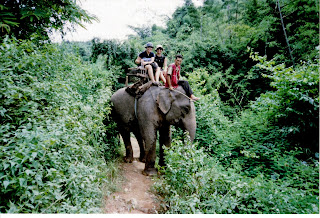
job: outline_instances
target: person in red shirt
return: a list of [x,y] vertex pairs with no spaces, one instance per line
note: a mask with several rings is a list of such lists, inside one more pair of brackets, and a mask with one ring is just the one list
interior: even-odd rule
[[199,100],[199,98],[193,95],[193,93],[189,84],[188,81],[183,80],[179,80],[180,78],[180,74],[182,59],[183,59],[182,55],[176,55],[175,62],[169,65],[168,71],[166,76],[166,80],[165,87],[170,89],[171,90],[176,89],[179,85],[182,86],[185,91],[187,96],[191,98],[191,99],[195,101]]

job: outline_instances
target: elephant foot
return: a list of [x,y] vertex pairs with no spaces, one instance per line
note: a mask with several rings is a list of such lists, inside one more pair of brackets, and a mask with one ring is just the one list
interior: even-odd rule
[[156,176],[158,173],[156,169],[154,168],[147,168],[149,169],[144,169],[142,172],[143,175],[148,176]]
[[128,163],[132,163],[133,161],[133,157],[124,157],[124,162]]
[[143,163],[147,162],[146,161],[146,158],[144,156],[143,158],[139,158],[139,161]]

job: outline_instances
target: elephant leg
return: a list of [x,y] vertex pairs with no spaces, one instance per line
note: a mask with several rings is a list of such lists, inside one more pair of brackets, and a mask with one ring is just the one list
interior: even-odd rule
[[139,161],[145,163],[146,160],[145,155],[145,147],[143,139],[140,132],[139,131],[135,131],[134,134],[137,140],[139,145],[140,151]]
[[164,150],[163,145],[166,145],[164,146],[169,147],[171,144],[171,132],[170,125],[166,126],[163,126],[159,131],[160,135],[159,139],[159,143],[160,147],[159,152],[160,157],[159,160],[159,165],[161,166],[165,166],[164,159]]
[[121,135],[125,145],[126,152],[126,156],[124,157],[124,161],[128,163],[132,163],[133,161],[133,151],[130,139],[130,132],[123,129],[121,129],[120,132]]
[[142,173],[147,176],[152,176],[157,175],[157,171],[154,165],[155,165],[156,153],[156,142],[157,134],[156,130],[152,130],[154,131],[148,131],[149,134],[147,135],[144,134],[145,144],[145,153],[146,157],[145,168]]

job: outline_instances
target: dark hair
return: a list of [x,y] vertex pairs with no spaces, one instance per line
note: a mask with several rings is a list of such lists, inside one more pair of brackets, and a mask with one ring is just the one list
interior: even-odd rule
[[176,59],[179,58],[183,59],[183,56],[179,54],[177,56],[176,54]]

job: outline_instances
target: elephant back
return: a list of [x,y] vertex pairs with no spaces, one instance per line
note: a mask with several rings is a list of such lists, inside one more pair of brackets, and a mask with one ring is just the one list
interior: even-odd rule
[[124,123],[129,123],[133,121],[134,121],[135,117],[134,113],[134,106],[135,98],[129,94],[125,91],[125,88],[121,88],[113,94],[111,98],[111,102],[113,103],[112,109],[114,113],[116,116],[115,118],[118,120],[122,121]]

